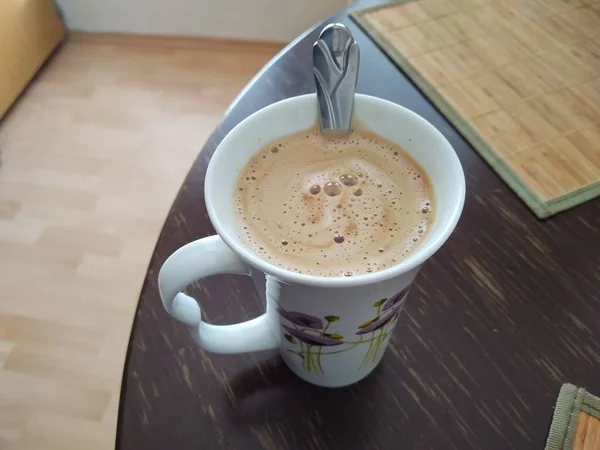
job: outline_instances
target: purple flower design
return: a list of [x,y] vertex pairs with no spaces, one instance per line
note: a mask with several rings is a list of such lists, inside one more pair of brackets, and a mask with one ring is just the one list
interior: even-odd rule
[[278,310],[279,314],[286,319],[296,325],[303,327],[314,329],[323,329],[324,325],[322,320],[320,318],[310,315],[302,313],[296,312],[287,311],[279,307]]
[[395,308],[385,313],[365,327],[360,329],[355,333],[358,335],[367,334],[372,332],[378,330],[383,327],[398,315],[398,312]]
[[389,298],[382,306],[382,311],[385,311],[391,308],[401,305],[402,300],[404,300],[410,289],[410,285],[406,287],[401,291],[395,295]]
[[295,337],[306,344],[322,346],[335,346],[343,344],[343,341],[321,336],[311,334],[294,328],[286,325],[282,323],[282,327],[291,335]]
[[390,322],[398,317],[400,310],[409,291],[410,285],[401,291],[388,299],[383,299],[374,303],[374,306],[380,308],[380,315],[360,325],[359,329],[355,334],[360,335],[367,334],[378,330],[382,328]]

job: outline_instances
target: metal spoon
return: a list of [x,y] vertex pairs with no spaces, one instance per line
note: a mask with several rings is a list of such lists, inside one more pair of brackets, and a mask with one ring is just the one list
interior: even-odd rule
[[321,128],[323,135],[348,134],[350,130],[353,107],[359,68],[359,47],[349,30],[343,24],[335,23],[328,25],[322,30],[318,39],[313,46],[313,71],[315,79],[317,96],[319,107]]

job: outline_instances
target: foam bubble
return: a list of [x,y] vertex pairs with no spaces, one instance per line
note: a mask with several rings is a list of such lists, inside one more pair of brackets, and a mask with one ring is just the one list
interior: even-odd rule
[[323,189],[326,195],[331,196],[337,196],[341,194],[342,192],[342,185],[339,183],[335,181],[331,182],[329,182],[325,184]]
[[340,182],[344,185],[347,186],[353,186],[357,184],[358,182],[358,178],[351,174],[344,174],[339,177]]

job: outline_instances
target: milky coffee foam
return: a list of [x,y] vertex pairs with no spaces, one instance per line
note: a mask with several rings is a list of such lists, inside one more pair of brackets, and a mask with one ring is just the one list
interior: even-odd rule
[[328,277],[349,276],[374,272],[393,266],[420,246],[434,220],[434,207],[433,190],[425,173],[400,147],[374,134],[356,128],[347,136],[339,138],[324,138],[317,127],[309,129],[271,142],[253,156],[239,175],[234,196],[234,204],[242,238],[258,255],[280,267],[301,273]]

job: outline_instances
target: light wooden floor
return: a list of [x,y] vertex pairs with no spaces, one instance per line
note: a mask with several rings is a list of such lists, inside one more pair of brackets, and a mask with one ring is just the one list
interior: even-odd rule
[[146,267],[165,216],[188,169],[227,106],[250,79],[281,47],[277,45],[200,40],[148,38],[79,34],[71,37],[0,125],[1,166],[0,171],[0,449],[90,450],[113,449],[121,375],[130,328]]

